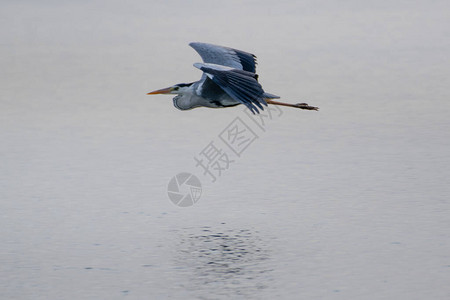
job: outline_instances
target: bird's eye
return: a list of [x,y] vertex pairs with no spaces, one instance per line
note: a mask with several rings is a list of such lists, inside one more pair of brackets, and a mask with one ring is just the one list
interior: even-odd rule
[[174,87],[173,90],[177,91],[179,88],[180,87]]

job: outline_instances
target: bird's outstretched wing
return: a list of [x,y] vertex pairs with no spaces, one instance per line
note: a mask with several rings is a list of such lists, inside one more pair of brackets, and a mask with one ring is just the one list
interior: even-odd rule
[[256,56],[250,53],[235,49],[211,44],[205,43],[193,42],[188,44],[197,51],[202,58],[205,63],[208,63],[225,66],[254,73],[256,72]]
[[259,113],[259,109],[264,110],[263,105],[268,106],[264,98],[265,93],[260,84],[258,83],[256,74],[251,72],[230,67],[208,63],[196,63],[193,65],[203,71],[209,78],[226,92],[229,96],[245,105],[254,113]]

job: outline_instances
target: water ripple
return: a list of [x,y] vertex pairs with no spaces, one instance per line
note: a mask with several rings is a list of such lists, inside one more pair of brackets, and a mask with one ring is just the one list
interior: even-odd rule
[[189,283],[186,287],[195,292],[200,298],[209,299],[216,299],[216,297],[242,297],[247,299],[258,294],[263,290],[269,287],[271,282],[270,253],[268,246],[255,230],[240,228],[224,228],[202,227],[185,229],[183,236],[180,240],[177,262],[178,266],[190,272]]

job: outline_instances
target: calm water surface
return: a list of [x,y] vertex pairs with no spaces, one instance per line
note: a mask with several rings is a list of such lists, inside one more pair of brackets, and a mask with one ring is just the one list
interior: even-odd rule
[[[0,97],[0,238],[0,293],[4,299],[441,299],[450,298],[450,207],[449,203],[450,133],[449,5],[447,1],[382,1],[370,5],[359,1],[286,3],[229,1],[218,6],[210,1],[146,1],[123,4],[98,1],[87,3],[48,1],[41,3],[5,1],[1,5],[0,79],[2,90]],[[230,155],[233,162],[214,182],[197,167],[194,159],[211,141],[220,146],[220,135],[237,116],[250,126],[242,107],[219,110],[200,109],[184,112],[174,109],[170,97],[144,95],[150,91],[177,83],[197,80],[201,73],[191,65],[201,59],[187,44],[191,41],[210,42],[239,48],[258,55],[260,80],[266,90],[279,95],[287,102],[304,102],[321,107],[319,112],[283,109],[281,115],[267,123],[264,129],[253,128],[258,137],[239,157]],[[177,208],[167,197],[167,183],[179,172],[194,172],[202,183],[202,196],[194,206]]]

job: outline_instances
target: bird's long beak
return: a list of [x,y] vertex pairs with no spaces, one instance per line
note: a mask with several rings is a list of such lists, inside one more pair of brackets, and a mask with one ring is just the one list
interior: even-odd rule
[[157,90],[147,93],[147,95],[162,94],[167,94],[171,92],[172,91],[172,87],[168,87],[170,88],[166,88]]

